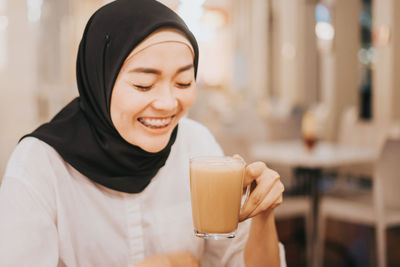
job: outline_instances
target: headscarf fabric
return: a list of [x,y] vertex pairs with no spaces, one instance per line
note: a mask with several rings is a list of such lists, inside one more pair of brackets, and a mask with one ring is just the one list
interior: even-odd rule
[[87,23],[78,51],[76,73],[79,96],[67,105],[49,122],[42,125],[31,133],[23,137],[32,136],[44,141],[55,149],[66,162],[93,181],[111,189],[128,193],[137,193],[143,191],[166,161],[177,136],[178,125],[173,131],[166,147],[159,152],[153,153],[144,150],[127,142],[119,135],[112,122],[110,112],[111,93],[117,77],[124,62],[133,50],[147,42],[146,38],[155,32],[163,28],[172,28],[179,31],[184,36],[191,46],[194,57],[193,61],[196,76],[198,61],[198,46],[196,40],[183,21],[176,13],[164,5],[154,0],[117,0],[102,7],[94,13]]

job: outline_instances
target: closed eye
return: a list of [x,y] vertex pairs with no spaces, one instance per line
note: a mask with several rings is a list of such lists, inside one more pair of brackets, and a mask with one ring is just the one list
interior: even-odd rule
[[151,89],[152,87],[152,85],[147,86],[141,85],[133,84],[134,87],[141,91],[147,91]]
[[187,88],[191,86],[192,84],[192,82],[188,82],[190,83],[176,83],[177,87],[180,88]]

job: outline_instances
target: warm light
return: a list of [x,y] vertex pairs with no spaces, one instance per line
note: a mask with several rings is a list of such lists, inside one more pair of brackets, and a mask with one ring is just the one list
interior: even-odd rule
[[307,111],[302,118],[301,125],[301,129],[303,137],[304,144],[309,151],[311,151],[314,147],[316,143],[317,139],[317,124],[315,114],[311,111]]
[[320,39],[329,41],[333,39],[334,35],[334,30],[333,26],[329,23],[325,22],[317,22],[315,28],[315,32],[318,38]]
[[386,25],[382,25],[374,28],[373,27],[372,34],[372,39],[373,43],[377,46],[383,46],[387,45],[390,41],[391,36],[391,32],[390,28]]
[[41,10],[43,2],[43,0],[27,0],[28,12],[28,20],[31,22],[36,22],[40,20],[41,14]]
[[178,8],[178,12],[190,29],[198,27],[198,24],[201,17],[203,13],[203,5],[205,1],[206,0],[181,0],[181,1]]
[[206,25],[209,25],[210,27],[217,28],[223,27],[225,24],[225,19],[224,15],[220,11],[214,10],[205,10],[203,15],[200,21]]
[[200,18],[201,19],[204,13],[203,5],[206,0],[181,0],[178,9],[178,13],[182,18],[199,41],[203,41],[212,39],[215,34],[215,30],[208,25],[204,25],[200,23]]

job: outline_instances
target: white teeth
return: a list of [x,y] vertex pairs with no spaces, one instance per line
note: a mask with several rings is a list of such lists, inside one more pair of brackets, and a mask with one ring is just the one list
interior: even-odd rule
[[167,126],[171,121],[172,119],[170,116],[169,118],[161,119],[153,119],[139,118],[139,121],[146,126],[151,127],[159,128]]

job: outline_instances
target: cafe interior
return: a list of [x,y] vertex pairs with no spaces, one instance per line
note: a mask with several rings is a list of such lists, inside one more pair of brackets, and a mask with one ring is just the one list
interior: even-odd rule
[[[183,18],[198,40],[200,51],[196,102],[187,116],[202,123],[208,127],[227,155],[240,154],[247,162],[262,161],[269,167],[278,171],[285,186],[283,202],[275,211],[279,240],[285,246],[287,266],[400,266],[400,131],[400,1],[393,0],[159,0],[175,11]],[[78,44],[87,20],[96,9],[111,1],[101,0],[0,0],[0,146],[0,172],[4,173],[8,159],[20,137],[53,117],[61,108],[78,94],[75,76],[75,63]]]

